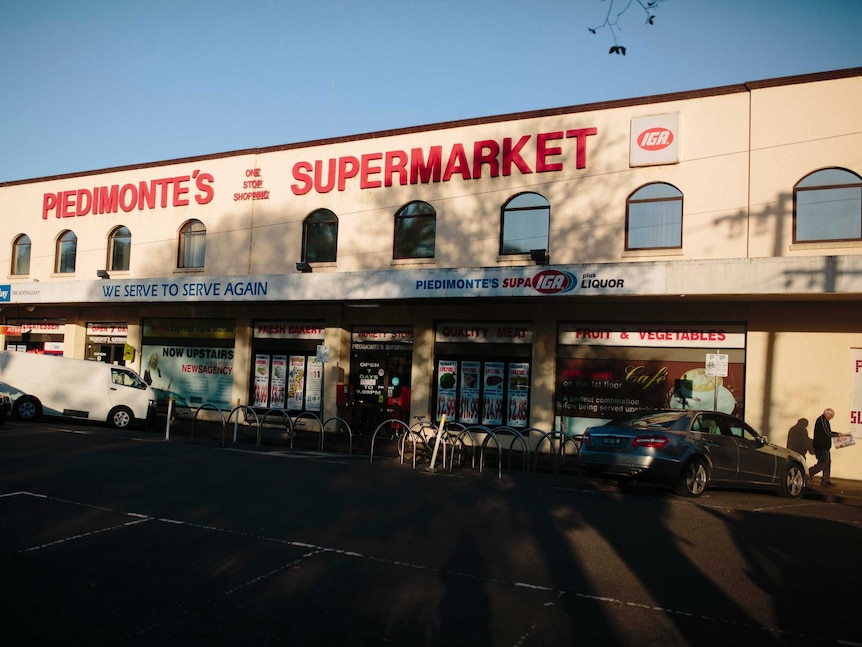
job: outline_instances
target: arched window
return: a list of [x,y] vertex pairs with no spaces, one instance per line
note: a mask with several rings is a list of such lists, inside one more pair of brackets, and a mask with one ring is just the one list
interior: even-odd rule
[[195,220],[190,220],[181,227],[179,234],[178,257],[177,268],[203,268],[205,263],[206,229],[202,222]]
[[338,227],[338,218],[331,210],[321,208],[314,211],[307,216],[303,222],[303,238],[301,260],[308,262],[335,262],[337,257]]
[[393,257],[397,259],[418,258],[434,258],[435,252],[436,230],[436,210],[428,203],[421,201],[412,201],[401,208],[395,215],[395,223]]
[[74,273],[76,265],[77,237],[74,232],[67,230],[60,234],[56,241],[55,264],[54,273]]
[[798,182],[794,188],[794,227],[793,242],[801,242],[849,240],[859,240],[862,236],[862,178],[853,172],[839,168],[828,168],[813,172]]
[[31,246],[31,239],[25,234],[21,234],[13,241],[11,274],[16,275],[25,275],[29,274],[30,268]]
[[658,182],[645,185],[633,192],[628,198],[626,204],[626,232],[625,250],[676,248],[682,248],[682,230],[683,194],[675,187],[666,183]]
[[131,236],[130,230],[124,226],[118,226],[110,232],[108,239],[108,271],[128,271],[130,266]]
[[528,253],[532,250],[549,250],[550,202],[539,193],[525,192],[512,197],[502,207],[500,255]]

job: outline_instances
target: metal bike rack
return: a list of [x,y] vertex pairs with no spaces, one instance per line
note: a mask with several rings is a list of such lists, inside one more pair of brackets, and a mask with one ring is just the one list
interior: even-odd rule
[[553,458],[553,470],[556,475],[558,471],[557,450],[555,444],[554,436],[556,432],[547,433],[537,428],[529,428],[524,430],[524,434],[529,438],[530,432],[534,432],[542,436],[538,441],[535,449],[535,453],[533,461],[533,472],[537,471],[538,465],[538,460],[541,453],[541,447],[546,439],[549,445],[549,453]]
[[194,439],[194,424],[200,411],[206,409],[214,410],[218,412],[222,422],[222,435],[221,446],[224,447],[226,443],[226,422],[222,410],[215,405],[210,403],[206,403],[195,409],[192,419],[191,430],[191,438]]
[[[318,425],[319,429],[319,451],[323,451],[323,433],[324,431],[323,424],[320,419],[317,415],[311,412],[303,412],[294,417],[293,421],[295,429],[297,421],[303,418],[310,418],[316,421]],[[291,440],[291,449],[292,447],[292,438]]]
[[237,442],[237,428],[239,421],[239,412],[242,411],[246,414],[246,420],[248,420],[248,413],[250,412],[255,421],[257,446],[260,447],[261,437],[261,426],[259,418],[253,408],[247,405],[239,405],[231,410],[226,421],[229,423],[234,414],[237,413],[236,419],[234,422],[234,435],[233,442]]
[[398,427],[403,428],[404,435],[397,440],[400,446],[399,453],[402,465],[404,461],[404,450],[407,438],[410,437],[413,441],[413,464],[414,470],[416,465],[416,445],[415,438],[419,436],[404,422],[398,419],[389,419],[381,422],[375,429],[372,435],[370,451],[370,463],[373,463],[374,455],[374,449],[377,436],[380,431],[386,427]]
[[511,434],[512,440],[509,445],[509,457],[508,466],[511,470],[511,458],[512,448],[516,440],[519,441],[524,450],[523,467],[523,471],[528,472],[529,456],[529,447],[521,433],[512,427],[503,427],[498,427],[491,431],[489,436],[485,438],[482,444],[482,450],[480,454],[480,472],[484,471],[484,451],[489,441],[493,438],[498,451],[498,477],[502,479],[502,447],[499,442],[498,433]]
[[[260,421],[260,428],[262,428],[268,417],[272,414],[277,414],[281,415],[282,419],[285,424],[285,428],[290,442],[290,448],[293,449],[293,441],[294,433],[291,418],[285,409],[269,409],[264,414]],[[261,437],[259,432],[257,446],[260,446],[261,442]]]
[[[353,434],[350,426],[348,422],[342,418],[337,416],[328,418],[323,424],[324,430],[330,422],[335,421],[337,426],[336,427],[336,432],[340,426],[337,425],[343,425],[346,429],[349,435],[349,454],[352,455],[353,441]],[[323,438],[321,438],[321,449],[323,449]]]

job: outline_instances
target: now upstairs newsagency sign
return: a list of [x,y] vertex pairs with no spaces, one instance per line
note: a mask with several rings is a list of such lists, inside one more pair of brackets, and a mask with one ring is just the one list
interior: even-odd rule
[[212,302],[337,301],[458,298],[469,297],[532,297],[665,294],[666,288],[666,271],[663,265],[608,264],[591,266],[534,267],[424,270],[395,270],[340,273],[333,272],[239,277],[175,277],[115,280],[34,282],[0,285],[0,293],[5,295],[5,302],[13,304],[88,303],[131,303],[152,302],[167,303]]

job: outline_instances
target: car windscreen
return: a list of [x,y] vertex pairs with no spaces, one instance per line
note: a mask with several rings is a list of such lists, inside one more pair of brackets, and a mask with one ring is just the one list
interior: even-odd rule
[[610,423],[615,425],[639,428],[660,428],[672,430],[680,430],[687,429],[691,415],[685,411],[648,411],[624,418],[619,422]]

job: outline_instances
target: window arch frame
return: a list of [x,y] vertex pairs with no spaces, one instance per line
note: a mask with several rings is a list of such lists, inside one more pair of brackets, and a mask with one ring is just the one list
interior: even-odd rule
[[[793,228],[792,243],[849,242],[862,240],[862,176],[855,172],[843,167],[832,166],[820,168],[809,173],[799,179],[793,188]],[[832,193],[834,198],[840,192],[852,191],[857,194],[855,198],[856,205],[855,214],[850,211],[846,213],[847,224],[855,229],[855,235],[849,236],[825,237],[815,236],[800,237],[800,224],[807,228],[813,229],[816,223],[822,223],[824,215],[829,216],[834,214],[826,214],[814,208],[813,203],[805,206],[811,207],[811,213],[804,213],[802,217],[803,223],[800,223],[800,195],[813,194],[815,192]],[[809,181],[814,182],[819,174],[821,176],[834,173],[850,177],[846,179],[855,178],[853,182],[846,182],[806,185]],[[817,221],[815,224],[807,224],[807,220]],[[821,200],[820,204],[827,203]]]
[[302,236],[301,261],[311,263],[333,263],[337,261],[338,236],[338,229],[339,219],[334,212],[326,208],[318,208],[309,213],[303,221]]
[[[118,225],[109,232],[107,240],[107,257],[106,266],[108,271],[129,271],[130,267],[130,259],[132,234],[128,227],[124,225]],[[117,241],[124,241],[125,252],[118,251],[117,246]],[[118,266],[118,260],[121,260],[120,264],[125,266]]]
[[55,240],[55,249],[54,274],[74,274],[76,270],[77,252],[77,246],[78,238],[72,229],[67,229],[60,232]]
[[[626,200],[625,233],[624,250],[629,251],[676,249],[683,249],[684,201],[684,193],[676,186],[666,181],[656,181],[643,184],[629,194]],[[676,214],[671,214],[671,217],[678,215],[678,221],[671,220],[663,223],[654,222],[646,226],[667,228],[671,238],[666,242],[669,244],[650,244],[634,245],[631,237],[633,213],[632,205],[660,205],[678,204]],[[665,195],[646,195],[642,197],[636,197],[640,194],[649,194],[651,189],[666,187],[672,190]],[[663,215],[657,213],[650,216],[657,219]],[[657,235],[650,238],[655,239]]]
[[178,234],[177,269],[201,269],[205,267],[207,229],[203,222],[197,219],[188,219],[180,228]]
[[[528,254],[533,250],[543,249],[549,252],[551,211],[551,202],[543,195],[534,191],[523,191],[510,196],[501,206],[499,250],[499,256],[506,256]],[[526,228],[526,220],[518,222],[513,222],[515,214],[526,214],[530,212],[538,213],[544,211],[545,219],[543,231],[539,231],[534,235],[523,237],[523,241],[533,241],[518,245],[514,244],[513,232],[518,226]],[[512,203],[528,199],[531,195],[541,199],[542,204],[529,204],[512,206]]]
[[[436,231],[437,211],[430,203],[420,200],[412,200],[401,207],[394,213],[393,242],[393,260],[414,259],[433,259],[436,255]],[[417,240],[410,241],[410,234],[418,232]],[[423,224],[428,227],[428,231],[422,231]]]
[[[25,233],[21,233],[14,238],[12,244],[12,249],[10,274],[14,276],[27,276],[30,272],[30,266],[32,247],[32,242],[29,236]],[[22,253],[25,248],[27,253]],[[22,268],[26,263],[26,269]]]

